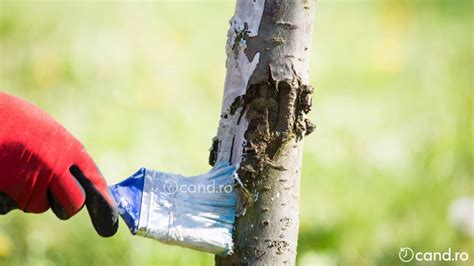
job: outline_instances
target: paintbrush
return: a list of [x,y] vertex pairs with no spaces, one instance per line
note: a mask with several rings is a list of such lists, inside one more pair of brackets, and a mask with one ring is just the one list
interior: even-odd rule
[[232,232],[235,219],[236,196],[235,187],[235,181],[240,182],[236,174],[237,166],[233,166],[220,161],[208,173],[196,176],[189,177],[142,168],[127,179],[109,188],[117,204],[119,212],[132,234],[155,239],[163,243],[181,246],[220,255],[228,255],[232,253],[233,244],[232,239]]

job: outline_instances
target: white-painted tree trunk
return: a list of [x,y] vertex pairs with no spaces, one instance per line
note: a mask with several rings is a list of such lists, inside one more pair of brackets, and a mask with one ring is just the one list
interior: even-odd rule
[[235,247],[233,255],[225,257],[216,257],[216,265],[295,265],[299,218],[299,189],[303,143],[302,138],[314,129],[314,125],[306,119],[306,114],[310,111],[312,88],[309,84],[309,63],[315,0],[237,0],[235,14],[231,19],[226,48],[227,54],[227,71],[221,117],[217,135],[214,140],[210,158],[211,165],[218,161],[228,161],[233,164],[240,163],[239,174],[245,188],[238,188],[239,198],[234,236]]

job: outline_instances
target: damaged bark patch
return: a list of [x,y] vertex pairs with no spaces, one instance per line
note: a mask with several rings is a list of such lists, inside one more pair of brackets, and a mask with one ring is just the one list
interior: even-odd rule
[[219,144],[219,141],[217,137],[214,137],[212,141],[212,145],[210,149],[209,159],[208,161],[211,166],[214,166],[217,160]]
[[237,48],[240,44],[243,39],[245,41],[249,39],[249,35],[250,31],[248,29],[248,25],[245,21],[244,26],[244,28],[240,31],[239,31],[236,29],[234,29],[235,34],[236,34],[233,45],[232,46],[232,50],[234,51],[236,58],[238,54],[238,50]]
[[247,112],[246,118],[249,123],[245,136],[246,144],[244,148],[244,157],[242,163],[242,167],[248,171],[254,173],[263,171],[266,166],[274,168],[280,168],[272,162],[280,147],[294,137],[300,138],[307,132],[306,121],[308,121],[306,115],[311,109],[311,95],[313,91],[312,87],[308,85],[292,86],[287,82],[276,82],[270,79],[267,82],[250,86],[243,102]]
[[[230,109],[231,114],[240,108],[246,112],[245,118],[248,122],[248,127],[244,134],[245,142],[243,149],[243,156],[238,173],[242,179],[245,187],[250,191],[255,192],[262,189],[269,169],[285,171],[284,167],[276,163],[275,157],[278,153],[281,147],[292,139],[300,140],[303,136],[309,134],[314,128],[313,124],[306,118],[306,114],[311,110],[312,101],[311,96],[314,90],[311,86],[302,84],[298,81],[292,83],[284,81],[278,82],[269,77],[267,81],[250,85],[246,94],[236,98]],[[253,205],[253,197],[248,197],[248,193],[244,193],[245,198],[239,201],[238,212],[244,212],[246,208]]]
[[298,104],[296,106],[296,121],[295,123],[297,140],[300,140],[304,136],[311,134],[315,130],[315,126],[309,119],[305,118],[305,114],[311,111],[312,103],[312,95],[314,91],[313,87],[306,85],[302,85],[300,88],[300,96],[298,100]]
[[[306,118],[306,114],[311,110],[313,88],[309,85],[301,84],[300,80],[295,76],[295,82],[275,81],[270,74],[266,81],[249,85],[246,94],[236,97],[227,111],[220,118],[225,120],[234,119],[235,126],[241,125],[242,117],[249,123],[244,134],[244,140],[242,144],[242,158],[238,174],[243,182],[243,188],[237,190],[238,199],[237,216],[245,215],[246,209],[253,206],[257,191],[268,191],[266,187],[269,170],[287,171],[284,167],[276,162],[275,158],[281,148],[292,139],[300,140],[314,130],[315,126]],[[216,136],[213,141],[209,157],[209,164],[214,165],[217,161],[222,144]],[[230,147],[231,152],[234,148],[235,135]],[[229,162],[234,154],[230,153]]]

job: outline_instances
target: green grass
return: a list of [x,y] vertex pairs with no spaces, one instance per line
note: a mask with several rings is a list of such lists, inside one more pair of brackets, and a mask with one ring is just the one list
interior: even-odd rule
[[[472,1],[348,1],[318,1],[312,51],[312,82],[316,89],[311,117],[319,128],[305,141],[301,198],[301,220],[298,260],[301,265],[399,265],[398,250],[406,246],[422,251],[462,250],[474,257],[473,240],[457,232],[448,221],[447,212],[450,203],[459,196],[474,196],[472,156],[472,87],[473,58]],[[207,171],[208,150],[217,128],[225,73],[225,45],[229,19],[233,12],[233,1],[205,1],[144,3],[4,2],[0,3],[0,90],[26,98],[52,114],[83,142],[110,183],[118,182],[143,166],[171,172],[194,174]],[[84,211],[67,222],[57,220],[51,212],[41,215],[24,214],[17,211],[0,218],[0,265],[212,265],[213,256],[131,236],[123,222],[116,236],[107,240],[97,237]]]

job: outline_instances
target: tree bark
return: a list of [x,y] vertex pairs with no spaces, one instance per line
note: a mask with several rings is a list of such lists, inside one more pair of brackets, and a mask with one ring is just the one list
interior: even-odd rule
[[309,63],[315,0],[237,0],[235,15],[231,18],[226,48],[227,54],[225,87],[219,127],[211,149],[210,164],[223,160],[228,161],[233,164],[240,163],[238,174],[244,186],[237,189],[238,198],[237,215],[234,231],[234,253],[230,256],[222,257],[216,256],[216,265],[295,265],[299,219],[299,198],[303,137],[313,131],[314,125],[305,117],[311,108],[311,97],[313,90],[309,83]]

